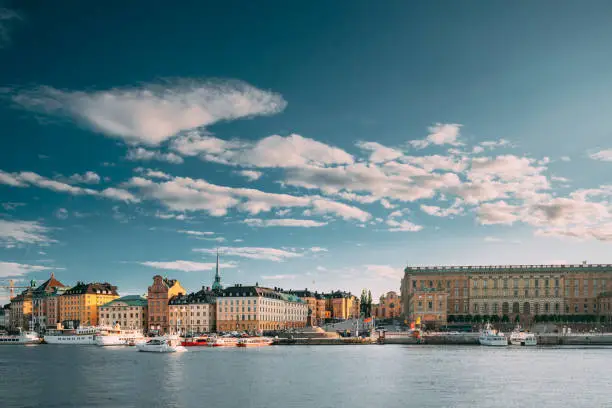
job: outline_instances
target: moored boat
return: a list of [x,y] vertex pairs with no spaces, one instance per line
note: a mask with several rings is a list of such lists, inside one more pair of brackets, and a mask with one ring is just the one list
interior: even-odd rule
[[95,336],[95,344],[99,346],[132,346],[145,341],[145,338],[142,332],[138,330],[122,330],[117,326],[111,329],[101,329]]
[[180,339],[175,336],[164,336],[160,337],[156,337],[146,342],[136,344],[137,351],[146,352],[169,353],[188,351],[187,349],[180,344]]
[[483,331],[481,331],[479,338],[479,344],[487,346],[508,346],[508,339],[504,334],[493,329],[491,325],[487,323]]
[[237,344],[239,339],[234,337],[211,337],[210,339],[209,337],[208,345],[212,347],[235,347]]
[[84,345],[95,345],[95,336],[99,331],[99,327],[80,327],[76,329],[65,329],[53,330],[43,336],[44,343],[51,344],[61,344]]
[[521,327],[517,325],[517,326],[511,334],[510,337],[510,342],[512,345],[525,346],[537,346],[537,338],[533,333],[525,332]]
[[0,345],[5,344],[15,344],[19,345],[32,344],[39,344],[41,341],[40,337],[37,332],[29,331],[21,331],[21,329],[19,334],[4,334],[0,335]]
[[207,336],[198,336],[194,337],[185,337],[181,343],[182,346],[187,347],[196,347],[205,346],[203,347],[209,346],[209,337]]
[[252,347],[260,347],[269,346],[273,344],[273,339],[266,337],[249,337],[247,338],[243,338],[239,339],[237,343],[237,347],[243,347],[247,348]]

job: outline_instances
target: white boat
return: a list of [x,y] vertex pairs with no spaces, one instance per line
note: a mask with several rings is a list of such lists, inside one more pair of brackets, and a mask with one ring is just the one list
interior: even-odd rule
[[29,331],[20,331],[20,333],[15,335],[5,334],[0,335],[0,345],[7,344],[39,344],[41,341],[40,337],[37,332]]
[[479,340],[479,344],[487,346],[508,346],[508,339],[503,333],[493,330],[490,324],[487,323],[484,330],[480,332]]
[[537,346],[537,340],[536,336],[532,333],[528,333],[523,330],[518,325],[511,334],[510,337],[510,342],[512,345],[525,346]]
[[165,337],[156,337],[146,342],[136,344],[137,351],[146,352],[168,353],[177,352],[183,352],[187,351],[187,348],[180,345],[180,339],[176,336],[169,336]]
[[52,331],[44,335],[44,342],[48,344],[61,344],[84,345],[95,345],[95,337],[100,329],[96,327],[80,327],[76,329],[64,329]]
[[95,335],[95,344],[99,346],[132,346],[145,341],[145,338],[142,332],[138,330],[122,330],[117,326],[110,329],[104,329]]
[[257,347],[269,346],[273,344],[273,339],[266,337],[250,337],[244,338],[239,339],[237,343],[237,347],[242,347],[246,348]]
[[223,336],[225,337],[210,337],[208,343],[209,346],[214,347],[235,347],[238,343],[239,338],[231,337],[227,337]]

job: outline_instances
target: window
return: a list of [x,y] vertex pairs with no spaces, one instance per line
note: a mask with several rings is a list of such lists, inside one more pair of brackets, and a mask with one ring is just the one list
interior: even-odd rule
[[454,290],[454,296],[457,297],[459,296],[459,290],[460,289],[456,288]]
[[478,282],[475,278],[473,281],[473,288],[476,289],[478,288]]
[[524,297],[528,297],[529,295],[529,291],[530,290],[526,289],[524,291]]
[[478,304],[474,303],[473,307],[473,311],[474,313],[478,313]]
[[498,305],[497,303],[493,303],[492,308],[494,314],[497,314],[498,312]]
[[493,288],[496,289],[498,288],[498,283],[497,279],[494,279],[493,282]]
[[457,313],[459,312],[459,304],[457,303],[455,303],[454,308],[454,312]]
[[506,277],[503,281],[503,288],[506,289],[508,288],[508,280]]
[[535,297],[539,297],[540,296],[539,291],[539,289],[535,289]]
[[574,281],[574,297],[578,297],[579,295],[579,281],[580,280],[576,279]]

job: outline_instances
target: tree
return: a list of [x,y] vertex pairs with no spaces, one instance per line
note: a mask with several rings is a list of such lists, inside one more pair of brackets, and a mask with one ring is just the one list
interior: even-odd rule
[[367,298],[366,289],[362,289],[361,295],[360,298],[360,314],[367,317]]
[[371,292],[372,291],[368,290],[367,299],[367,312],[366,316],[371,316],[372,310],[372,297]]

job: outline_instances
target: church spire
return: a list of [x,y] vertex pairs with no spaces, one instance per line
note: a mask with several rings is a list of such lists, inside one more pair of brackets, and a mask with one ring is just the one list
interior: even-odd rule
[[219,271],[219,251],[217,247],[216,269],[216,271],[213,284],[212,287],[213,290],[222,290],[221,279]]

